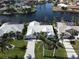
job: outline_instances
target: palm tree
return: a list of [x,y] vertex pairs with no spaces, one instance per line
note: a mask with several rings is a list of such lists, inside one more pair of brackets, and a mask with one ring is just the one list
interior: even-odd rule
[[11,39],[13,39],[15,37],[15,33],[12,31],[7,34],[10,36],[7,36]]
[[54,38],[52,42],[53,42],[53,47],[54,51],[53,52],[53,56],[55,56],[56,49],[63,46],[61,44],[59,41],[60,40],[57,33],[57,31],[53,26],[54,35],[55,33]]
[[7,42],[3,39],[1,39],[0,42],[0,46],[1,50],[6,57],[6,59],[10,59],[9,58],[7,51],[8,51],[6,45],[7,47]]
[[9,42],[10,40],[8,38],[8,33],[7,33],[3,34],[3,35],[0,39],[0,46],[1,50],[6,57],[6,59],[9,59],[8,51],[8,47],[11,46]]
[[57,27],[57,21],[56,17],[53,17],[52,23],[52,27],[53,26]]
[[63,42],[63,37],[65,34],[66,33],[61,33],[60,36],[61,41],[62,39],[62,44]]
[[24,25],[24,27],[22,31],[22,34],[25,35],[27,31],[28,23],[25,22]]
[[33,35],[35,36],[36,40],[40,37],[38,37],[39,33],[37,32],[38,33],[34,32]]
[[44,32],[40,32],[38,36],[39,39],[42,40],[43,44],[43,56],[45,56],[45,51],[44,53],[45,49],[45,46],[47,34]]
[[61,43],[59,41],[60,39],[58,37],[57,30],[53,27],[54,34],[53,38],[49,38],[51,39],[51,47],[53,50],[53,56],[55,56],[56,49],[59,49],[57,48],[62,47]]
[[43,32],[39,33],[38,37],[41,41],[42,39],[43,45],[43,57],[45,54],[45,47],[49,46],[48,47],[48,49],[53,49],[53,56],[55,56],[56,49],[59,49],[57,48],[62,47],[61,42],[60,44],[59,39],[57,33],[57,31],[53,26],[53,30],[55,35],[51,37],[47,37],[47,33]]
[[55,56],[56,49],[59,49],[57,48],[62,47],[61,43],[58,41],[60,40],[58,36],[56,28],[57,26],[57,22],[55,20],[55,23],[54,21],[52,25],[54,34],[53,38],[50,38],[51,42],[51,45],[50,43],[52,50],[53,48],[53,56]]
[[14,34],[16,35],[16,39],[19,39],[17,40],[22,39],[23,39],[23,34],[20,32],[18,31]]
[[44,19],[44,23],[47,24],[49,23],[48,19],[45,15]]
[[72,20],[74,24],[74,26],[78,26],[79,24],[78,17],[74,16],[72,16]]

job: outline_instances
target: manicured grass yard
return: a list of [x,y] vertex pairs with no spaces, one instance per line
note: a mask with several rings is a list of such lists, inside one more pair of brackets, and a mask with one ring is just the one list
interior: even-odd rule
[[77,40],[76,39],[75,44],[72,44],[73,47],[78,55],[79,55],[79,41]]
[[[13,50],[11,47],[8,51],[8,53],[11,58],[12,59],[17,59],[14,57],[18,56],[20,58],[18,59],[23,59],[25,53],[25,49],[27,44],[28,43],[23,41],[25,40],[16,40],[10,43],[16,46]],[[0,54],[0,59],[6,59],[6,57],[4,56],[2,52]]]
[[56,51],[55,57],[51,56],[53,55],[53,50],[49,50],[45,49],[45,57],[43,57],[42,51],[43,53],[42,44],[43,43],[39,42],[37,44],[36,42],[35,53],[35,59],[67,59],[67,57],[66,52],[64,48],[60,48],[57,50]]
[[37,42],[39,43],[36,43],[35,48],[35,59],[44,59],[43,57],[42,50],[43,52],[42,47],[42,46],[41,42]]

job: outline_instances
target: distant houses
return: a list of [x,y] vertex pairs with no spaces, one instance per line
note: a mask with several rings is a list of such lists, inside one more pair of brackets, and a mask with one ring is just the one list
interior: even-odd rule
[[54,4],[53,11],[58,11],[63,12],[61,11],[69,12],[72,13],[70,12],[75,13],[73,12],[78,13],[79,13],[79,0],[55,0]]
[[59,0],[60,3],[75,3],[79,0]]

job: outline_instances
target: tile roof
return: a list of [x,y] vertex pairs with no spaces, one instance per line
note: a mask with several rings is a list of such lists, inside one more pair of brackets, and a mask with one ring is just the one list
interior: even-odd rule
[[66,8],[79,8],[79,6],[66,6]]

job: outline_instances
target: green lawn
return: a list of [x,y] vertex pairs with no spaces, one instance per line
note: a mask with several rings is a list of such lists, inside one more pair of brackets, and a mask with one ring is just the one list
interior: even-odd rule
[[67,57],[66,52],[64,48],[60,48],[57,50],[56,51],[55,57],[51,56],[53,55],[53,50],[49,50],[45,49],[45,57],[43,57],[42,51],[43,51],[42,47],[42,43],[41,42],[37,42],[39,43],[36,43],[35,52],[35,59],[67,59]]
[[[14,57],[18,56],[20,58],[18,59],[23,59],[25,52],[25,48],[27,44],[28,43],[23,41],[25,40],[16,40],[10,43],[16,46],[13,50],[11,47],[8,51],[8,55],[12,58],[10,59],[17,59]],[[0,59],[6,59],[5,55],[1,52],[0,55]]]
[[72,44],[73,47],[78,55],[79,55],[79,41],[77,40],[76,39],[75,44]]

